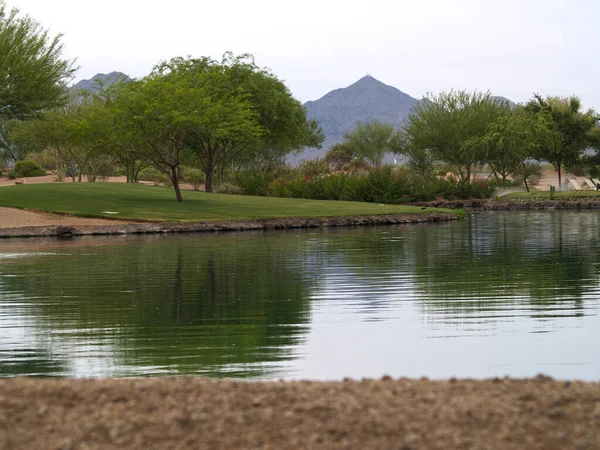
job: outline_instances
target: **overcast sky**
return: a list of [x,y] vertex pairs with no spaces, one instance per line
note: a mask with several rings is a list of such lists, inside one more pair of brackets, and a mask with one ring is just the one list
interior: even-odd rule
[[67,58],[76,58],[80,67],[75,80],[91,78],[97,73],[120,71],[134,77],[145,76],[158,61],[177,56],[210,56],[218,59],[226,51],[254,54],[259,65],[270,67],[302,102],[319,99],[331,90],[349,85],[368,74],[417,98],[450,89],[489,90],[517,102],[526,101],[534,92],[561,96],[578,95],[585,106],[600,110],[600,0],[594,0],[344,0],[213,0],[209,1],[103,0],[94,2],[78,0],[5,0],[7,4],[36,19],[53,33],[62,33]]

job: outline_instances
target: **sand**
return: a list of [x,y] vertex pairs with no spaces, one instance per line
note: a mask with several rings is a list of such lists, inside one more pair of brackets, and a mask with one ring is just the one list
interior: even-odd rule
[[600,449],[600,383],[563,382],[540,377],[531,380],[502,379],[481,381],[467,380],[430,381],[426,380],[390,379],[336,382],[262,382],[209,381],[197,378],[177,378],[98,380],[44,380],[17,378],[0,381],[0,449],[349,449]]

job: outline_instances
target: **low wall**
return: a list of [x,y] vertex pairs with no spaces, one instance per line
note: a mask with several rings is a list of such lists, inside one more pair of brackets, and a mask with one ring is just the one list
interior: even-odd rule
[[441,213],[431,212],[418,214],[396,214],[363,216],[308,218],[282,218],[249,220],[214,221],[179,223],[162,222],[156,223],[135,223],[108,225],[60,226],[42,226],[0,229],[0,238],[23,237],[59,237],[66,238],[74,236],[99,235],[148,234],[173,233],[208,232],[241,231],[246,230],[264,230],[294,228],[336,227],[351,226],[361,226],[387,224],[406,224],[458,220],[458,215],[450,213]]

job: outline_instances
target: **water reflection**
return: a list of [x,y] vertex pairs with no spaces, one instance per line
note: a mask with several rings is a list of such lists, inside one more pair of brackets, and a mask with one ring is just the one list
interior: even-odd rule
[[80,376],[108,376],[186,374],[220,377],[293,378],[339,379],[345,376],[425,376],[435,377],[530,376],[542,372],[565,378],[598,379],[600,358],[594,344],[600,337],[600,300],[598,285],[600,217],[599,213],[521,212],[479,212],[458,223],[347,229],[330,229],[156,237],[89,238],[72,241],[35,240],[2,242],[0,249],[0,375],[33,374]]

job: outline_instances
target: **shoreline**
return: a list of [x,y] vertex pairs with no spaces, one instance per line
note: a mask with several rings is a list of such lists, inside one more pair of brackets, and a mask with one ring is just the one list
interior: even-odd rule
[[82,449],[86,448],[159,449],[274,449],[278,448],[359,449],[437,449],[458,448],[531,449],[600,448],[600,382],[558,381],[541,375],[530,379],[445,380],[439,381],[383,378],[378,380],[256,382],[236,381],[214,381],[198,378],[140,378],[95,380],[15,378],[0,380],[0,448],[22,449],[41,448]]
[[166,222],[137,222],[100,225],[55,225],[0,228],[0,238],[53,237],[67,238],[77,236],[122,235],[131,234],[153,234],[238,231],[251,230],[267,230],[295,228],[340,227],[400,224],[431,223],[458,220],[458,214],[430,212],[418,214],[391,214],[360,216],[334,216],[330,217],[253,219],[218,221],[209,221],[178,223]]
[[[389,214],[358,216],[302,217],[288,217],[264,219],[218,220],[191,222],[147,222],[131,220],[116,220],[63,215],[55,215],[51,213],[39,213],[61,217],[64,224],[33,226],[0,227],[0,239],[36,237],[57,237],[66,238],[78,236],[120,235],[137,234],[167,234],[205,232],[215,232],[327,227],[343,227],[444,222],[460,219],[458,214],[431,212],[418,214]],[[533,210],[542,211],[565,210],[600,210],[600,200],[554,200],[532,201],[502,201],[486,199],[473,199],[469,200],[443,200],[411,203],[410,206],[417,206],[431,208],[461,209],[487,211],[520,211]],[[85,221],[100,221],[104,224],[84,224]],[[77,224],[69,224],[69,218],[77,219]]]
[[600,200],[538,200],[540,201],[520,200],[506,201],[486,199],[473,199],[469,200],[443,200],[428,202],[420,202],[410,203],[410,205],[416,206],[454,209],[487,210],[580,210],[593,210],[600,209]]

